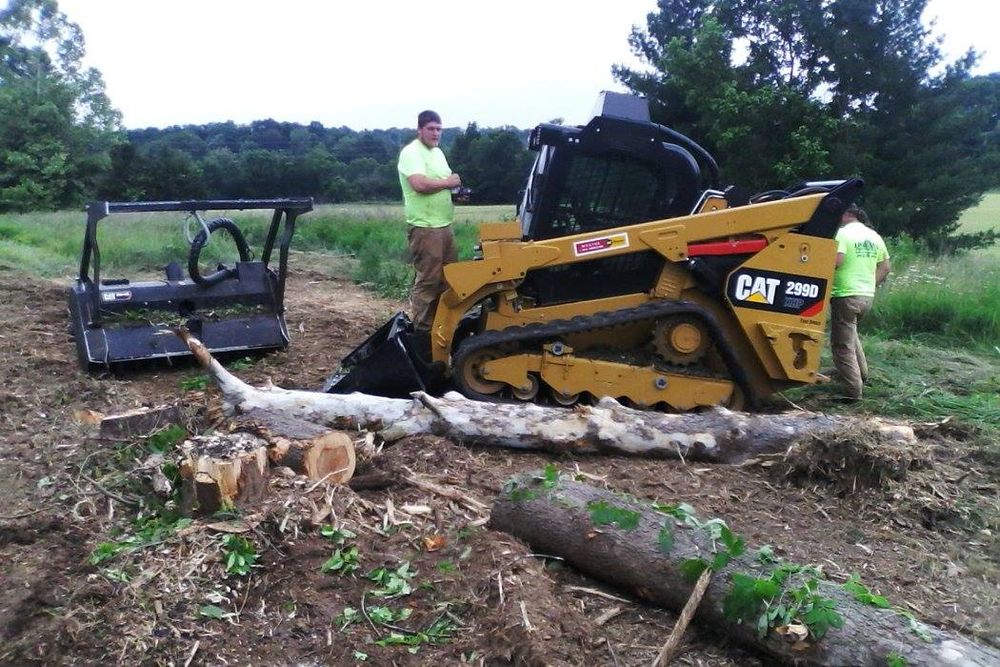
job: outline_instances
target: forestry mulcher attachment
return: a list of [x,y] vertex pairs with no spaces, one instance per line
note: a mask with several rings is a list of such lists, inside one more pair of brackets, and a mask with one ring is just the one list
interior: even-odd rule
[[717,404],[739,409],[785,387],[816,382],[836,254],[835,236],[841,215],[863,186],[859,179],[807,183],[753,195],[734,187],[718,190],[719,173],[714,159],[690,138],[650,121],[645,99],[605,92],[591,121],[581,128],[541,124],[530,134],[530,148],[538,152],[518,213],[519,221],[482,224],[475,258],[444,267],[449,289],[440,297],[430,335],[414,332],[406,316],[400,313],[343,361],[344,368],[328,380],[325,390],[336,393],[356,391],[399,397],[419,389],[435,393],[452,387],[473,399],[542,402],[564,405],[609,396],[634,406],[683,411]]
[[[71,326],[81,364],[88,369],[119,367],[150,359],[169,359],[191,355],[185,343],[166,329],[170,324],[183,324],[214,353],[263,351],[286,348],[289,339],[284,317],[284,295],[289,246],[298,216],[312,210],[312,199],[228,200],[201,200],[162,202],[93,202],[87,205],[87,219],[79,275],[69,294]],[[165,280],[134,281],[126,278],[102,278],[97,223],[112,214],[182,212],[198,222],[190,244],[187,261],[189,278],[184,278],[181,267],[174,261],[165,267]],[[205,221],[201,212],[249,209],[274,209],[259,259],[255,260],[240,228],[230,219],[222,216]],[[223,265],[204,275],[199,268],[200,252],[216,230],[230,235],[240,256],[231,268]],[[270,268],[270,259],[277,240],[279,253],[277,270]]]

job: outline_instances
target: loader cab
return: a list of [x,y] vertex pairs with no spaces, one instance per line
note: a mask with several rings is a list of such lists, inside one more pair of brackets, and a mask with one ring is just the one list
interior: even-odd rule
[[[524,240],[537,241],[593,232],[690,214],[705,189],[717,185],[718,170],[712,157],[689,138],[650,121],[644,98],[606,93],[599,99],[598,112],[587,125],[576,128],[544,123],[533,130],[528,147],[538,152],[518,213]],[[662,258],[650,250],[529,271],[518,292],[540,306],[646,291],[652,288],[662,265]]]
[[689,214],[707,185],[702,165],[708,165],[707,176],[713,180],[717,178],[714,162],[705,151],[682,135],[649,121],[644,99],[622,96],[642,101],[641,111],[630,110],[630,117],[604,114],[594,116],[586,126],[576,127],[543,124],[534,128],[528,146],[538,153],[518,210],[523,237],[528,240],[541,240],[629,225],[647,221]]

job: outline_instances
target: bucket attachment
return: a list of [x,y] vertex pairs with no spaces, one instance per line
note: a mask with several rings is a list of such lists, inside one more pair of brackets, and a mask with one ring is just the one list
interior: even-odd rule
[[[167,327],[183,324],[215,354],[284,349],[289,342],[283,303],[289,245],[297,216],[312,210],[312,199],[234,200],[200,200],[169,202],[93,202],[87,206],[87,222],[79,275],[69,294],[71,326],[81,365],[90,370],[120,366],[151,359],[167,359],[190,356],[189,350]],[[113,213],[187,212],[202,222],[202,229],[193,237],[188,263],[190,279],[184,279],[180,266],[174,261],[165,267],[165,280],[133,281],[124,278],[102,279],[96,223]],[[274,212],[259,260],[254,261],[239,228],[228,218],[218,218],[205,224],[198,212],[272,208]],[[198,254],[213,231],[226,230],[236,243],[241,259],[232,267],[219,266],[216,272],[203,276],[198,269]],[[269,266],[271,254],[282,227],[277,272]]]
[[339,394],[357,392],[393,398],[408,398],[413,391],[436,392],[443,383],[443,364],[429,363],[429,334],[414,332],[411,321],[405,313],[399,312],[343,360],[341,370],[331,376],[324,385],[323,392]]

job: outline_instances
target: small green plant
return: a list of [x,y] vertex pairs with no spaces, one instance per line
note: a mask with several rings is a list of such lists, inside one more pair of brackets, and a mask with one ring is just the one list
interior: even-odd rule
[[110,581],[117,583],[128,583],[131,581],[131,577],[125,569],[117,568],[106,568],[101,570],[101,574]]
[[900,654],[896,652],[891,652],[886,655],[886,663],[887,667],[906,667],[908,663],[906,659]]
[[587,508],[590,514],[592,522],[596,525],[615,525],[619,528],[626,531],[634,529],[638,526],[640,516],[639,512],[612,505],[602,500],[603,501],[592,501],[587,503]]
[[916,618],[912,613],[896,606],[893,610],[908,620],[909,628],[911,632],[923,641],[927,643],[931,643],[934,641],[932,636],[928,631]]
[[374,606],[367,609],[367,613],[372,622],[380,624],[389,624],[408,619],[412,614],[412,609],[406,608],[397,611],[385,606]]
[[226,535],[222,540],[222,549],[227,573],[242,576],[250,573],[258,558],[256,550],[252,542],[239,535]]
[[476,531],[478,527],[472,526],[465,526],[458,530],[456,534],[459,540],[465,540],[471,537]]
[[238,372],[245,371],[251,368],[254,360],[249,357],[242,357],[231,362],[226,366],[229,370]]
[[872,593],[865,585],[860,582],[860,577],[856,574],[852,574],[850,578],[842,585],[844,589],[853,594],[855,600],[864,604],[884,609],[888,609],[892,606],[884,596],[876,595]]
[[338,574],[343,576],[351,574],[360,568],[360,558],[358,549],[355,545],[348,548],[338,548],[330,558],[321,565],[321,571],[328,574]]
[[187,435],[186,431],[181,425],[172,424],[151,434],[146,440],[146,444],[149,450],[155,454],[165,454],[173,450]]
[[202,375],[194,377],[181,379],[180,384],[181,388],[185,391],[195,391],[204,390],[208,385],[208,380],[207,376]]
[[667,554],[672,550],[674,543],[673,530],[668,526],[664,525],[660,530],[658,534],[658,546],[661,552]]
[[397,569],[391,570],[385,567],[380,567],[373,570],[365,576],[376,583],[381,587],[372,591],[373,595],[388,598],[406,596],[413,590],[409,582],[416,573],[411,571],[409,562],[403,562]]
[[228,612],[216,605],[212,604],[206,604],[208,605],[203,605],[198,608],[198,617],[203,618],[207,618],[217,620],[221,620],[233,616],[232,612]]
[[329,525],[320,527],[320,535],[337,545],[341,546],[345,544],[347,540],[357,537],[355,533],[345,528],[336,528]]
[[456,627],[450,620],[442,617],[437,619],[425,630],[407,634],[396,632],[392,632],[387,636],[375,642],[379,646],[388,646],[399,645],[408,646],[411,653],[416,653],[421,645],[426,644],[438,645],[447,641],[454,635]]
[[651,506],[655,511],[672,517],[685,524],[693,527],[697,527],[701,525],[695,516],[694,508],[689,503],[669,504],[657,503],[653,502]]
[[507,494],[511,501],[516,503],[529,501],[538,498],[539,494],[536,490],[522,486],[515,486],[507,490]]
[[352,624],[360,619],[360,613],[357,609],[350,607],[345,607],[343,611],[334,620],[334,624],[338,626],[339,631],[342,631]]
[[178,530],[190,525],[193,521],[188,518],[177,518],[168,514],[164,516],[154,515],[139,515],[133,522],[133,533],[117,541],[110,541],[99,543],[88,558],[88,562],[93,565],[98,565],[112,559],[121,553],[135,550],[143,547],[161,543],[169,538]]
[[560,475],[558,468],[554,464],[550,463],[543,468],[542,486],[546,489],[551,490],[557,485]]

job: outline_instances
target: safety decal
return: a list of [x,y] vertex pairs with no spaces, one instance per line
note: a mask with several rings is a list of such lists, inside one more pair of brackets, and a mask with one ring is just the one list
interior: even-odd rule
[[628,233],[620,233],[612,235],[580,241],[574,242],[574,253],[577,257],[585,255],[626,248],[629,247]]
[[129,290],[120,290],[118,291],[101,292],[101,299],[105,302],[109,302],[128,301],[132,299],[132,292]]
[[733,306],[766,310],[808,317],[814,316],[822,310],[827,286],[827,279],[773,272],[757,269],[740,269],[731,274],[727,286],[727,297]]

